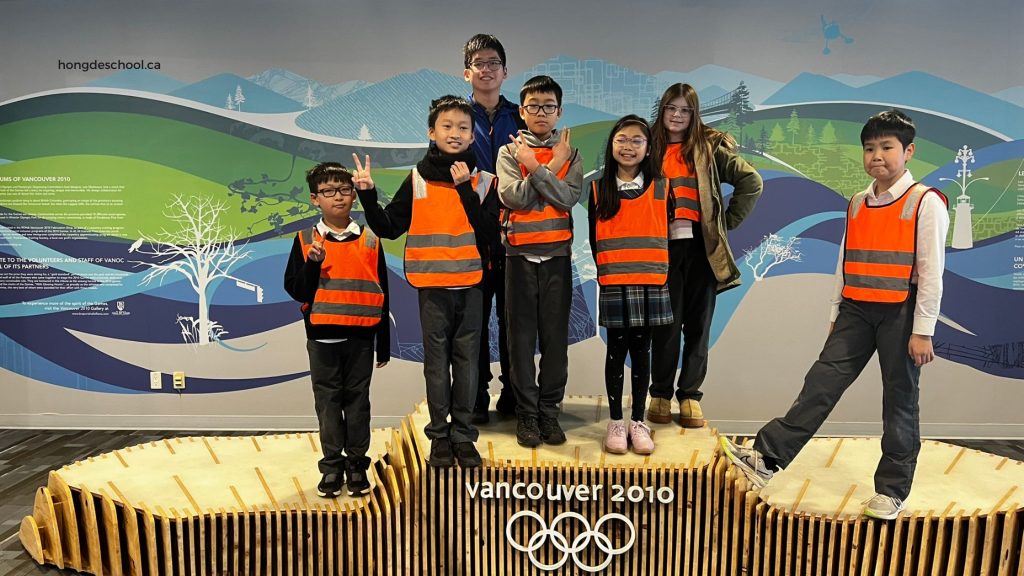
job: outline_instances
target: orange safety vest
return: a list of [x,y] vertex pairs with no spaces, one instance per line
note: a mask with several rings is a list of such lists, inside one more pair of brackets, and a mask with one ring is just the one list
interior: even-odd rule
[[[314,240],[322,241],[326,255],[322,263],[318,287],[310,311],[309,322],[315,325],[332,324],[337,325],[370,327],[380,323],[383,311],[384,297],[378,272],[379,258],[378,239],[368,227],[364,227],[361,235],[357,240],[343,241],[324,241],[316,227],[298,232],[298,236],[302,250],[303,258],[307,259],[308,249]],[[303,305],[304,312],[308,305]]]
[[664,156],[662,168],[663,174],[668,180],[675,202],[674,216],[676,220],[684,219],[700,223],[700,204],[697,179],[680,155],[682,144],[678,143],[669,144]]
[[[598,219],[595,224],[595,255],[599,285],[603,286],[616,285],[663,285],[667,282],[669,257],[668,248],[667,184],[665,179],[659,178],[653,181],[641,196],[633,199],[620,198],[620,210],[609,220]],[[595,205],[597,200],[597,182],[593,181],[593,191]]]
[[[410,284],[417,288],[457,288],[474,286],[482,280],[483,269],[475,235],[455,186],[446,182],[425,181],[415,168],[412,172],[413,188],[412,216],[405,247],[405,275]],[[470,181],[482,201],[490,189],[494,176],[483,171],[473,174]]]
[[[516,246],[572,241],[572,227],[570,213],[545,203],[543,208],[529,208],[521,210],[512,210],[502,207],[502,225],[509,245]],[[546,165],[553,158],[553,150],[549,147],[531,147],[540,163]],[[572,158],[569,158],[563,165],[556,175],[559,180],[564,180],[569,170]],[[520,164],[521,173],[525,179],[530,174],[525,166]]]
[[898,199],[891,203],[880,206],[868,206],[866,200],[871,191],[862,192],[852,197],[848,210],[843,268],[844,280],[843,297],[858,301],[888,303],[905,302],[909,295],[912,274],[915,262],[918,212],[921,201],[927,193],[934,192],[948,205],[946,197],[936,189],[915,183]]

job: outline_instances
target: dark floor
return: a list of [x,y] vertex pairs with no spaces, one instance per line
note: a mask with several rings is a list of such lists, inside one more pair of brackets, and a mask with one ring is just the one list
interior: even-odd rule
[[[18,538],[18,531],[22,517],[31,514],[34,492],[38,487],[46,485],[48,471],[81,459],[125,447],[169,437],[207,435],[253,435],[253,432],[149,431],[98,431],[66,430],[56,431],[38,430],[0,429],[0,575],[76,574],[72,571],[54,569],[37,565],[24,551]],[[950,443],[1024,461],[1024,439],[1014,440],[944,440]]]

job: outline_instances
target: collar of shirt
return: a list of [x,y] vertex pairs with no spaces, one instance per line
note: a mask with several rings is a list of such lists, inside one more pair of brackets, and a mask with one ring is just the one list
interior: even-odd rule
[[644,181],[642,173],[638,173],[636,177],[630,181],[624,181],[616,176],[616,185],[618,190],[628,190],[637,189],[642,190]]
[[331,237],[335,240],[340,241],[352,236],[357,236],[361,233],[361,229],[359,225],[355,220],[351,220],[347,228],[339,232],[328,227],[322,219],[317,223],[316,227],[322,238],[326,238]]
[[874,194],[874,190],[875,182],[873,181],[868,189],[867,204],[871,206],[884,205],[891,203],[899,199],[910,187],[915,181],[909,170],[905,170],[902,176],[887,190],[877,195]]

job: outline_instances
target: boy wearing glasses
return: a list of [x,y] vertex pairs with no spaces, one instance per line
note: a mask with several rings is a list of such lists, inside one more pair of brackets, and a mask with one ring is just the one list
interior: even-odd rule
[[366,455],[370,442],[370,409],[369,386],[374,365],[374,342],[376,338],[377,369],[386,366],[390,357],[390,343],[387,272],[381,243],[369,228],[362,227],[350,217],[355,195],[353,175],[337,162],[325,162],[314,167],[306,175],[312,204],[320,209],[322,216],[315,226],[300,231],[295,238],[284,276],[284,286],[289,295],[300,303],[307,337],[307,349],[319,430],[322,457],[317,464],[323,477],[317,487],[318,495],[328,498],[337,497],[346,481],[349,496],[363,495],[371,489],[366,472],[371,461]]
[[[512,385],[516,395],[517,441],[521,446],[534,447],[542,443],[561,444],[567,441],[557,419],[567,380],[568,321],[572,297],[571,253],[573,236],[571,211],[580,199],[583,178],[581,154],[571,147],[569,129],[559,131],[555,127],[561,112],[562,88],[549,76],[536,76],[527,81],[521,89],[519,112],[528,129],[511,138],[511,142],[501,148],[498,158],[499,197],[503,206],[501,213],[502,239],[506,252],[506,273],[507,315]],[[539,340],[541,359],[537,376],[533,358]]]
[[[503,81],[507,78],[506,55],[503,46],[494,35],[478,34],[468,40],[464,47],[464,78],[472,87],[471,103],[474,119],[474,140],[472,146],[479,169],[496,174],[496,161],[499,149],[509,142],[509,138],[525,127],[515,104],[507,100],[500,92]],[[483,292],[482,325],[479,364],[480,381],[472,420],[475,425],[489,422],[489,404],[488,385],[491,379],[490,333],[489,328],[492,300],[496,300],[496,313],[498,324],[498,343],[500,374],[498,378],[503,387],[495,408],[501,414],[512,416],[515,410],[515,399],[508,381],[510,370],[506,326],[505,295],[505,252],[496,234],[490,247],[490,266],[484,273],[484,279],[481,285]]]

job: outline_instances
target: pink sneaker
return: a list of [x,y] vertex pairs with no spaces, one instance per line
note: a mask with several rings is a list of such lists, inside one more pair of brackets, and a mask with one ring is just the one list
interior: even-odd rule
[[629,430],[629,440],[632,445],[633,452],[640,455],[648,455],[654,452],[655,446],[650,434],[650,429],[644,422],[631,420]]
[[604,442],[604,448],[606,452],[614,454],[625,454],[627,451],[627,437],[626,428],[623,420],[612,420],[608,423],[606,435]]

